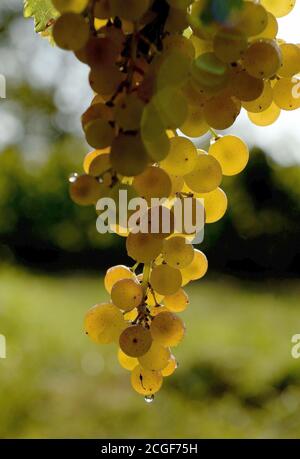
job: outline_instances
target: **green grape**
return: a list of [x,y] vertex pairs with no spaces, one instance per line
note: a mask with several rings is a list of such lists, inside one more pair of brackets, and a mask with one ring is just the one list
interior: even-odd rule
[[85,134],[88,144],[92,147],[96,149],[102,149],[111,145],[113,141],[114,137],[114,129],[108,121],[104,119],[99,119],[92,121],[85,126]]
[[195,49],[192,41],[181,35],[168,35],[164,38],[163,43],[163,48],[165,52],[170,52],[168,51],[176,50],[182,52],[182,53],[187,55],[191,58],[189,59],[194,59],[195,57]]
[[166,308],[170,311],[176,313],[182,312],[186,310],[189,304],[189,298],[186,292],[181,288],[182,289],[178,290],[175,294],[171,295],[165,296],[163,301]]
[[118,126],[124,130],[138,130],[140,126],[144,105],[141,99],[138,98],[136,94],[133,93],[128,95],[124,95],[117,100],[115,107],[115,119]]
[[165,368],[168,364],[171,354],[169,349],[154,341],[152,341],[152,345],[148,352],[139,358],[139,364],[145,369],[155,371],[159,371]]
[[116,265],[116,266],[109,268],[106,273],[104,280],[104,285],[106,290],[110,295],[113,285],[118,281],[124,279],[130,279],[137,280],[136,275],[127,267],[123,265]]
[[80,49],[84,47],[88,40],[89,36],[89,28],[88,24],[82,16],[78,14],[69,12],[71,13],[65,13],[57,19],[53,27],[53,38],[56,44],[61,48],[67,50],[75,51]]
[[123,19],[130,21],[136,21],[141,18],[142,15],[146,12],[150,5],[150,0],[126,0],[126,2],[123,0],[110,0],[110,3],[112,16],[117,16]]
[[207,133],[209,129],[209,127],[205,120],[204,115],[203,108],[195,105],[190,105],[188,108],[188,115],[184,123],[180,127],[181,132],[185,135],[189,137],[200,137]]
[[205,40],[200,38],[194,34],[193,33],[189,39],[189,40],[194,46],[195,54],[195,58],[197,58],[201,55],[207,53],[209,53],[213,51],[213,43],[210,41]]
[[238,61],[242,56],[247,47],[248,44],[246,36],[240,30],[224,28],[220,29],[214,38],[213,44],[215,55],[216,53],[217,58],[226,63],[232,63]]
[[264,79],[273,77],[278,71],[282,63],[282,56],[280,48],[277,44],[275,40],[261,39],[251,44],[245,53],[243,59],[243,64],[248,73],[255,78]]
[[135,233],[130,233],[127,239],[126,244],[127,251],[128,255],[136,261],[143,263],[148,263],[152,261],[161,253],[162,247],[162,242],[159,238],[155,238],[152,234]]
[[132,371],[131,378],[131,384],[134,390],[138,393],[145,396],[149,396],[154,394],[158,392],[161,388],[163,382],[163,378],[160,372],[156,371],[146,370],[139,365]]
[[84,325],[85,333],[89,336],[91,340],[98,344],[108,344],[117,340],[120,334],[124,329],[126,325],[121,311],[111,303],[104,303],[96,305],[89,310],[86,315]]
[[197,161],[197,150],[193,143],[189,140],[182,137],[177,136],[170,139],[170,150],[168,156],[161,162],[160,166],[170,174],[183,176],[187,174],[193,170]]
[[197,86],[197,82],[192,78],[191,78],[182,86],[181,90],[189,106],[193,106],[197,109],[199,110],[204,107],[205,102],[207,101],[209,97],[205,90],[202,88]]
[[170,196],[172,187],[171,180],[168,174],[162,169],[158,167],[152,166],[148,166],[143,173],[135,177],[133,182],[133,186],[138,194],[145,199],[150,204],[152,198],[167,198]]
[[235,121],[238,116],[240,112],[240,107],[234,99],[228,94],[224,93],[210,98],[205,104],[204,109],[204,116],[207,124],[215,129],[222,130],[229,128]]
[[264,83],[262,79],[259,79],[249,75],[247,71],[241,68],[236,68],[232,73],[230,81],[230,90],[231,94],[237,98],[242,101],[251,101],[255,100],[260,97],[263,92],[264,88]]
[[205,223],[214,223],[220,220],[225,214],[227,210],[228,205],[228,201],[227,197],[225,193],[222,189],[218,188],[210,193],[202,194],[201,197],[204,201],[205,215]]
[[171,187],[171,196],[174,196],[182,190],[184,186],[184,179],[182,176],[176,175],[170,175],[172,189]]
[[108,149],[104,150],[96,150],[87,155],[84,161],[84,171],[89,175],[95,177],[100,177],[105,172],[111,168],[110,157],[109,150]]
[[192,191],[199,193],[206,193],[212,191],[217,188],[220,184],[222,180],[222,170],[220,165],[218,161],[211,155],[207,155],[205,151],[200,151],[194,170],[185,176],[184,178],[187,185]]
[[140,174],[144,171],[147,166],[148,160],[147,154],[144,146],[139,136],[135,135],[130,135],[120,134],[112,141],[111,154],[111,163],[113,168],[120,174],[128,177],[135,176]]
[[300,90],[299,92],[300,85],[300,81],[296,78],[283,78],[276,82],[273,88],[273,93],[274,101],[277,106],[278,107],[283,110],[289,111],[294,110],[300,108]]
[[171,34],[182,33],[188,26],[187,16],[186,12],[182,9],[174,8],[171,7],[165,24],[165,31]]
[[268,20],[266,28],[259,34],[258,34],[253,37],[251,37],[255,40],[256,40],[260,38],[273,39],[275,39],[278,33],[278,29],[279,29],[278,23],[276,19],[272,13],[268,12]]
[[[182,211],[178,214],[177,212],[176,201],[171,209],[171,213],[173,217],[174,221],[174,228],[176,233],[186,236],[193,235],[203,229],[204,223],[204,209],[202,204],[199,199],[189,196],[188,197],[182,196],[177,196],[177,203],[180,199]],[[185,184],[183,191],[191,195],[191,190],[187,188]]]
[[138,364],[139,363],[137,359],[126,355],[120,348],[118,351],[118,360],[121,367],[129,371],[132,371]]
[[296,3],[296,0],[261,0],[262,5],[276,17],[282,17],[288,15],[293,9]]
[[167,0],[168,4],[172,7],[175,8],[182,9],[186,10],[188,7],[193,1],[194,0]]
[[111,65],[107,65],[100,71],[94,68],[90,71],[89,78],[89,82],[92,89],[97,93],[102,95],[107,98],[115,92],[120,85],[124,79],[124,74],[121,73],[115,66]]
[[157,93],[153,98],[151,103],[154,105],[156,110],[160,117],[161,121],[163,125],[166,129],[176,129],[180,127],[185,121],[188,115],[188,106],[186,100],[184,96],[180,91],[173,88],[165,88],[157,92]]
[[205,275],[208,269],[208,263],[207,258],[204,253],[197,249],[194,249],[194,258],[191,264],[185,268],[181,270],[183,281],[183,285],[185,285],[191,281],[197,280],[203,278]]
[[257,99],[247,102],[243,101],[242,104],[243,108],[245,108],[248,112],[257,113],[263,112],[269,108],[273,101],[273,90],[270,82],[268,81],[264,81],[264,88],[262,94]]
[[100,199],[102,192],[101,187],[99,183],[95,178],[88,175],[82,175],[77,177],[70,185],[70,195],[73,201],[77,204],[83,206],[87,206],[95,204]]
[[196,59],[194,61],[192,67],[192,75],[194,79],[201,88],[209,90],[209,89],[216,93],[216,91],[226,87],[228,80],[229,74],[227,65],[219,59],[217,57],[213,52],[209,52],[201,55]]
[[170,236],[174,231],[174,220],[173,215],[168,207],[161,205],[154,205],[148,209],[146,213],[141,217],[141,225],[144,232],[150,233],[154,238],[164,239]]
[[114,284],[111,291],[111,299],[114,305],[122,310],[127,312],[138,307],[141,303],[143,299],[143,289],[141,285],[133,279],[121,279]]
[[161,132],[158,136],[154,136],[151,140],[147,140],[143,139],[143,142],[149,156],[154,162],[159,162],[166,158],[169,152],[170,148],[170,140],[165,131],[161,131]]
[[160,90],[164,88],[179,87],[188,79],[191,65],[191,60],[190,56],[182,52],[175,49],[171,49],[171,50],[162,55],[160,65],[156,76],[157,80],[157,88]]
[[248,116],[251,122],[256,125],[259,126],[263,127],[271,125],[276,122],[280,115],[281,111],[279,107],[274,103],[272,103],[270,107],[264,111],[259,113],[248,113]]
[[161,371],[162,376],[165,377],[171,376],[175,371],[177,368],[177,363],[175,358],[172,354],[171,356],[167,366]]
[[202,39],[208,40],[212,39],[215,34],[217,29],[217,25],[215,23],[211,23],[207,24],[207,22],[202,20],[203,14],[207,5],[207,0],[197,0],[192,4],[190,9],[188,12],[188,19],[190,26],[195,34]]
[[103,103],[95,103],[89,107],[83,114],[81,118],[81,121],[83,129],[91,122],[101,118],[101,119],[105,119],[107,121],[112,121],[113,119],[113,115],[112,111],[108,106]]
[[300,49],[297,45],[286,43],[280,44],[280,48],[282,55],[282,66],[278,71],[278,75],[282,77],[288,78],[292,77],[300,72]]
[[268,21],[268,15],[266,10],[263,6],[258,3],[253,2],[249,1],[244,1],[242,7],[233,9],[231,15],[230,21],[236,29],[238,29],[248,37],[254,36],[260,34],[267,27]]
[[105,72],[106,80],[110,74],[112,79],[114,76],[113,69],[116,69],[115,65],[114,65],[119,53],[119,46],[112,38],[108,37],[96,37],[92,36],[89,39],[84,48],[80,53],[82,60],[92,68],[96,72]]
[[155,266],[153,269],[150,276],[150,283],[153,289],[162,295],[170,295],[176,293],[180,289],[182,281],[182,276],[180,270],[171,267],[165,264],[161,264],[163,265]]
[[61,13],[71,12],[74,13],[81,13],[88,6],[89,0],[52,0],[52,2],[55,8]]
[[165,241],[164,242],[163,251],[163,255],[164,259],[168,265],[174,268],[181,269],[187,266],[192,262],[194,255],[194,250],[193,245],[189,243],[184,237],[179,236],[175,236]]
[[127,355],[131,357],[139,357],[147,353],[151,346],[152,342],[152,337],[150,331],[141,325],[131,325],[123,330],[120,336],[119,340],[119,344],[122,351]]
[[111,18],[112,14],[110,4],[110,0],[96,0],[94,6],[94,14],[96,18],[101,19],[107,19]]
[[219,163],[221,167],[223,175],[230,176],[238,174],[244,170],[249,160],[249,150],[246,144],[238,137],[231,135],[227,135],[222,137],[217,137],[211,144],[209,150],[209,155],[213,156]]
[[152,336],[155,341],[159,343],[163,346],[177,346],[184,336],[185,332],[185,326],[182,320],[177,316],[173,313],[168,311],[169,312],[162,312],[155,317],[152,322],[150,327]]

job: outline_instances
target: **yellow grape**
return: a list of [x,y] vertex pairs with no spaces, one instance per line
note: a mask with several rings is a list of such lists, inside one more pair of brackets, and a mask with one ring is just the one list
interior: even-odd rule
[[[112,121],[113,119],[113,114],[111,108],[106,105],[102,102],[94,102],[83,114],[81,118],[81,123],[84,130],[89,123],[98,119],[104,119],[107,121]],[[110,152],[108,148],[106,152]]]
[[150,289],[149,288],[147,292],[146,302],[150,307],[154,307],[157,305],[155,304],[160,304],[164,297],[164,296],[157,293]]
[[194,61],[192,67],[192,75],[194,79],[201,88],[206,89],[210,89],[214,91],[225,87],[228,81],[228,66],[223,62],[212,52],[208,52],[201,55],[196,59]]
[[95,204],[99,200],[102,195],[102,189],[99,183],[95,178],[88,175],[83,175],[76,178],[75,181],[70,184],[70,195],[73,201],[78,205],[87,206]]
[[81,13],[88,6],[89,0],[52,0],[52,2],[55,8],[61,13],[71,12],[76,13]]
[[111,12],[112,16],[117,16],[123,19],[130,21],[136,21],[146,12],[150,5],[150,0],[126,0],[126,2],[123,0],[110,0]]
[[213,141],[211,143],[208,153],[216,159],[220,165],[222,170],[223,175],[230,176],[238,174],[244,170],[249,160],[249,150],[245,142],[238,137],[231,135],[227,135],[222,137],[218,137]]
[[114,138],[114,130],[110,124],[106,119],[98,119],[93,121],[92,121],[85,126],[85,133],[86,139],[89,145],[96,149],[102,149],[111,145]]
[[184,184],[184,179],[182,176],[176,175],[170,175],[171,183],[172,186],[171,191],[171,196],[173,196],[182,191]]
[[184,336],[185,332],[185,326],[182,320],[177,316],[173,313],[168,311],[169,312],[162,312],[155,317],[152,322],[150,327],[152,336],[155,341],[159,343],[163,346],[177,346]]
[[127,239],[126,244],[127,252],[130,257],[137,261],[141,263],[149,263],[155,259],[161,252],[163,243],[159,238],[155,238],[153,235],[149,234],[138,233],[136,234],[130,233]]
[[144,105],[143,101],[136,96],[136,94],[130,94],[128,95],[124,95],[117,100],[115,107],[115,119],[120,128],[124,130],[138,130],[140,126]]
[[147,353],[142,356],[138,358],[139,363],[143,368],[148,370],[159,371],[165,368],[168,364],[171,354],[169,349],[163,346],[155,341],[152,341],[151,347]]
[[146,213],[142,215],[140,220],[143,232],[149,233],[155,238],[164,239],[170,236],[174,231],[174,218],[172,213],[169,208],[164,205],[154,205],[151,207],[149,207]]
[[189,56],[192,59],[196,58],[195,57],[195,48],[191,40],[182,35],[176,35],[172,34],[166,36],[163,41],[163,45],[164,51],[168,51],[175,50],[180,51],[185,54]]
[[272,103],[273,101],[273,90],[270,82],[268,81],[264,81],[264,88],[262,94],[256,99],[248,102],[244,101],[242,103],[243,108],[244,108],[249,112],[255,113],[259,113],[268,109]]
[[139,363],[137,358],[131,357],[127,355],[120,349],[118,351],[118,360],[121,367],[129,371],[132,371],[138,364]]
[[188,139],[181,137],[177,136],[170,139],[170,150],[168,156],[162,161],[160,165],[164,169],[170,174],[182,176],[187,174],[193,170],[196,164],[197,160],[197,150],[194,144]]
[[163,382],[163,378],[160,372],[156,371],[146,370],[139,365],[132,371],[131,378],[131,384],[134,390],[138,393],[145,396],[153,395],[159,391],[161,387]]
[[283,78],[276,82],[273,88],[273,94],[275,103],[280,109],[288,111],[295,110],[300,107],[300,81],[296,78]]
[[138,316],[138,311],[136,308],[132,310],[124,313],[123,316],[124,316],[124,320],[130,322],[135,321],[135,320]]
[[181,269],[187,266],[192,262],[194,255],[194,250],[193,245],[189,243],[184,237],[176,236],[164,241],[163,250],[163,255],[164,259],[168,265],[172,267],[172,268]]
[[267,126],[271,125],[276,122],[280,115],[281,111],[279,107],[274,103],[272,103],[270,107],[266,110],[262,112],[258,113],[248,113],[248,116],[252,123],[258,126],[264,127]]
[[121,279],[114,284],[111,291],[111,299],[114,305],[122,310],[127,312],[138,307],[141,303],[143,299],[143,289],[141,285],[133,279]]
[[170,141],[168,136],[165,131],[161,131],[161,132],[158,136],[154,136],[151,140],[143,139],[143,142],[148,154],[153,161],[155,162],[159,162],[166,158],[169,152],[170,148]]
[[214,223],[220,220],[225,214],[227,210],[228,205],[228,201],[227,197],[225,193],[222,189],[218,188],[210,193],[202,194],[201,196],[204,201],[205,215],[205,223]]
[[84,18],[79,14],[69,12],[65,13],[57,19],[53,27],[53,38],[56,44],[61,48],[67,50],[75,51],[80,49],[84,47],[88,40],[89,36],[89,28],[88,24]]
[[139,136],[135,135],[130,135],[120,134],[112,141],[111,152],[111,159],[112,167],[120,174],[128,177],[133,176],[139,175],[143,172],[147,165],[148,161],[147,153],[143,144]]
[[252,76],[259,79],[264,79],[273,77],[278,71],[282,63],[282,54],[280,48],[277,44],[275,40],[261,39],[251,44],[245,53],[243,59],[243,63],[248,73]]
[[162,376],[165,377],[171,376],[175,371],[177,368],[177,362],[174,356],[172,354],[171,357],[169,361],[167,366],[161,371]]
[[247,39],[243,32],[236,29],[222,28],[224,29],[220,29],[214,38],[213,45],[216,56],[222,61],[226,63],[232,63],[238,61],[242,56],[244,52],[247,48]]
[[240,112],[240,107],[232,97],[225,93],[223,94],[219,94],[210,98],[204,105],[204,116],[207,124],[215,129],[222,130],[229,128],[235,121]]
[[300,49],[297,45],[288,43],[284,43],[280,45],[280,49],[282,54],[282,66],[278,71],[278,75],[282,77],[288,78],[292,77],[300,72]]
[[91,70],[89,76],[89,83],[94,92],[101,94],[104,98],[108,99],[117,89],[124,79],[124,75],[114,66],[110,64],[105,64],[104,68],[100,70],[97,68]]
[[204,277],[208,269],[208,262],[207,258],[204,253],[197,249],[194,249],[195,251],[193,262],[190,265],[183,269],[181,271],[183,279],[183,285],[185,285],[192,280],[196,280],[200,279]]
[[165,53],[161,57],[161,63],[158,70],[156,78],[157,78],[157,88],[160,90],[164,88],[171,88],[173,87],[178,88],[188,79],[191,65],[191,59],[189,55],[185,54],[179,50],[175,49],[171,49],[171,50]]
[[254,36],[252,40],[256,40],[260,38],[275,39],[277,35],[279,27],[278,22],[275,17],[272,13],[268,12],[268,20],[266,28],[259,34]]
[[98,344],[108,344],[117,340],[120,334],[126,325],[122,313],[117,307],[110,303],[97,304],[89,310],[86,315],[84,325],[85,333],[89,336],[91,340]]
[[165,88],[157,92],[157,93],[153,98],[151,103],[155,106],[157,113],[158,113],[163,124],[166,129],[176,129],[180,127],[185,121],[188,115],[188,106],[186,100],[184,96],[179,90],[172,88]]
[[242,7],[233,9],[231,15],[230,21],[234,27],[242,32],[249,37],[257,35],[261,33],[267,27],[268,21],[268,15],[266,9],[261,5],[255,2],[248,1],[244,1]]
[[136,276],[133,271],[132,271],[127,267],[123,265],[117,265],[108,269],[105,276],[104,281],[104,285],[106,290],[110,295],[112,288],[117,281],[124,279],[130,279],[137,280]]
[[135,177],[133,182],[133,186],[138,194],[145,199],[146,199],[149,204],[151,203],[151,198],[167,198],[171,195],[172,185],[171,180],[168,174],[162,169],[158,167],[152,166],[148,166],[143,173]]
[[169,311],[174,312],[176,313],[185,311],[187,307],[189,304],[189,298],[185,291],[182,288],[179,290],[174,294],[165,296],[163,301],[165,306]]
[[107,148],[102,150],[95,150],[90,152],[85,156],[83,164],[83,168],[85,173],[96,177],[102,175],[102,173],[106,171],[106,165],[110,164],[109,155],[109,150],[111,149]]
[[185,176],[184,178],[187,185],[192,191],[199,193],[206,193],[212,191],[218,187],[221,183],[222,179],[222,170],[220,165],[218,161],[212,156],[207,154],[201,150],[196,163],[194,170]]
[[209,127],[204,118],[203,108],[195,105],[190,105],[188,108],[188,115],[184,123],[179,127],[182,133],[189,137],[200,137],[207,133],[209,129]]
[[131,325],[123,330],[120,336],[119,340],[119,344],[122,351],[127,355],[131,357],[139,357],[147,353],[151,346],[152,342],[152,337],[150,331],[141,325]]
[[247,71],[241,68],[237,68],[239,69],[232,71],[232,76],[230,82],[230,90],[231,94],[237,98],[242,101],[251,101],[255,100],[260,97],[264,89],[264,83],[262,79],[259,79],[249,75]]
[[148,309],[150,309],[150,313],[152,317],[154,317],[161,313],[161,312],[165,312],[169,310],[164,306],[162,305],[158,305],[156,306],[152,306]]
[[288,15],[293,9],[296,3],[296,0],[261,0],[262,5],[276,17],[282,17]]
[[182,276],[180,270],[171,267],[165,264],[161,264],[163,265],[155,266],[153,269],[150,276],[150,283],[153,289],[157,292],[162,295],[170,295],[176,293],[180,289],[182,281]]

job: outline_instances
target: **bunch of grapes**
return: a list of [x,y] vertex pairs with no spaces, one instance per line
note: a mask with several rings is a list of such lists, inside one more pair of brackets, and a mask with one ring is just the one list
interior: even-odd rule
[[[88,310],[85,320],[85,332],[96,343],[119,343],[118,359],[122,367],[130,371],[132,387],[150,401],[161,387],[164,378],[176,371],[177,363],[171,349],[180,343],[185,333],[185,325],[178,315],[188,307],[189,299],[183,287],[205,275],[208,265],[206,256],[190,243],[195,234],[176,230],[174,224],[165,232],[159,223],[157,231],[151,231],[153,221],[153,198],[166,198],[158,210],[158,215],[169,214],[170,221],[174,223],[174,200],[189,197],[196,201],[202,199],[206,224],[214,223],[223,217],[227,208],[227,197],[220,187],[223,177],[238,174],[246,167],[249,157],[248,148],[240,138],[230,135],[220,135],[215,131],[229,129],[244,107],[253,123],[263,126],[276,122],[281,110],[293,110],[300,107],[299,80],[297,76],[300,71],[300,47],[277,38],[278,28],[277,18],[286,15],[294,8],[295,0],[240,1],[224,17],[216,7],[220,2],[206,0],[51,0],[60,14],[53,27],[53,38],[58,46],[75,53],[76,57],[90,68],[89,83],[95,94],[90,106],[82,116],[82,124],[87,142],[93,149],[84,159],[82,175],[73,175],[70,186],[71,198],[80,205],[95,205],[102,196],[116,198],[122,189],[132,197],[143,197],[149,206],[143,216],[150,230],[146,232],[135,232],[118,217],[112,229],[116,233],[126,237],[127,254],[135,261],[132,268],[121,265],[110,268],[105,275],[105,287],[111,299]],[[190,138],[198,138],[211,132],[211,142],[208,151],[198,150]],[[123,210],[117,207],[117,218]]]

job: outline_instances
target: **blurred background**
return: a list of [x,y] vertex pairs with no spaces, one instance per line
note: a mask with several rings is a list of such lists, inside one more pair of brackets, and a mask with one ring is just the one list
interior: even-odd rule
[[[92,97],[87,82],[87,68],[68,54],[51,46],[48,41],[35,35],[32,21],[23,19],[21,0],[0,0],[0,73],[7,78],[7,100],[0,99],[0,331],[7,339],[7,359],[0,359],[0,438],[52,437],[145,438],[283,438],[300,437],[300,361],[291,357],[291,337],[300,331],[300,152],[299,113],[286,113],[274,126],[263,128],[251,126],[244,114],[231,131],[246,139],[252,148],[251,161],[246,171],[238,177],[224,181],[224,188],[229,195],[230,207],[225,219],[206,230],[205,242],[200,247],[209,257],[210,271],[206,278],[188,288],[192,304],[183,317],[188,329],[186,339],[176,352],[180,365],[175,375],[165,381],[164,388],[150,406],[130,389],[129,374],[119,368],[114,347],[96,347],[82,333],[83,315],[91,305],[108,299],[102,285],[104,269],[115,263],[127,263],[123,240],[111,235],[101,236],[96,233],[94,210],[78,207],[70,201],[68,194],[68,176],[75,171],[81,171],[82,158],[88,150],[80,130],[80,115],[88,106]],[[299,4],[293,14],[281,21],[282,37],[299,43],[297,26],[300,10]]]

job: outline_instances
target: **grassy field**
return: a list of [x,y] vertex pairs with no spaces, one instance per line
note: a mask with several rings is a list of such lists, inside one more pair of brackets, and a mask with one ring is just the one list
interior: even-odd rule
[[106,299],[101,277],[66,276],[54,277],[29,273],[19,269],[6,267],[0,270],[0,332],[7,338],[7,359],[0,362],[0,438],[54,437],[109,438],[119,437],[243,438],[254,437],[281,438],[300,437],[300,360],[291,359],[291,336],[300,332],[300,282],[270,282],[245,284],[230,278],[218,277],[200,282],[189,289],[191,297],[191,307],[184,315],[188,330],[186,338],[176,352],[180,365],[174,377],[165,380],[164,388],[150,406],[130,389],[129,374],[119,368],[113,347],[98,347],[89,341],[82,332],[82,319],[87,308]]

